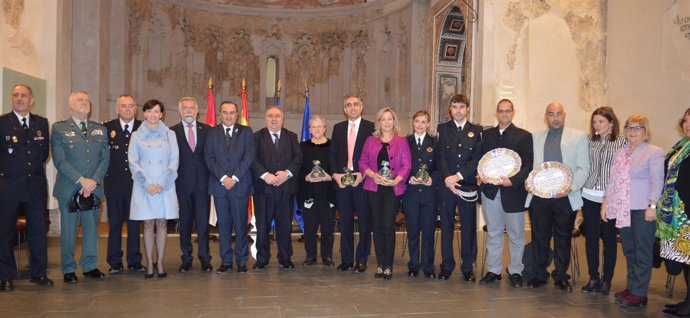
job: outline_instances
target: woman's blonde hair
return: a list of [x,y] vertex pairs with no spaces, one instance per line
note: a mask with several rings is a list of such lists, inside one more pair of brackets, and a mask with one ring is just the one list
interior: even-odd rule
[[[412,125],[414,125],[414,120],[418,117],[426,117],[427,121],[429,122],[429,126],[427,129],[426,133],[431,136],[435,138],[436,134],[431,125],[431,117],[429,113],[425,110],[420,110],[415,113],[412,118]],[[414,133],[414,127],[411,132]]]
[[635,114],[633,115],[632,115],[627,119],[625,123],[625,127],[629,127],[628,126],[633,123],[636,123],[645,130],[645,136],[644,141],[647,142],[651,139],[651,130],[649,126],[649,122],[648,118],[644,115],[640,114]]
[[391,114],[393,118],[394,121],[393,132],[394,135],[399,135],[400,130],[400,126],[399,122],[397,118],[397,115],[393,109],[389,107],[384,107],[379,110],[376,115],[375,124],[375,129],[373,135],[380,138],[382,135],[380,124],[380,121],[383,115],[387,112]]

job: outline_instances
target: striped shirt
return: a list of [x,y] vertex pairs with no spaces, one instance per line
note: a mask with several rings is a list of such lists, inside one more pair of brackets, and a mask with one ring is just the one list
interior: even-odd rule
[[618,135],[614,141],[611,141],[607,138],[603,138],[597,141],[593,141],[589,135],[588,140],[590,164],[589,176],[584,185],[583,190],[583,197],[592,201],[600,202],[603,197],[605,188],[608,181],[611,167],[613,163],[613,159],[616,153],[627,143],[627,139],[623,135]]

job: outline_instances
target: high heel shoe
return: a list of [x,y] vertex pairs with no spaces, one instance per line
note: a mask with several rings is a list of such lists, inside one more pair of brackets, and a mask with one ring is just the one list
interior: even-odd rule
[[154,266],[155,270],[158,274],[158,278],[165,278],[167,277],[167,273],[165,272],[161,272],[158,270],[157,263],[155,263]]
[[151,268],[152,271],[149,275],[148,270],[147,268],[147,272],[146,272],[144,277],[146,278],[144,279],[150,279],[154,277],[155,269],[155,265],[152,267]]

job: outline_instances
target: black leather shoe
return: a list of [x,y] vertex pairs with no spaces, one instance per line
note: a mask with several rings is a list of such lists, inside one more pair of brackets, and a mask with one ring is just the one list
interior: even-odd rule
[[343,272],[347,271],[351,271],[353,268],[353,264],[351,263],[341,263],[338,267],[337,265],[336,271]]
[[292,261],[288,259],[278,263],[281,265],[282,270],[290,271],[294,270],[295,267],[293,262]]
[[441,270],[441,271],[438,276],[439,279],[442,280],[448,280],[451,276],[452,273],[449,271],[445,270]]
[[581,290],[582,293],[598,293],[600,290],[601,286],[601,282],[598,280],[591,280],[586,284],[588,285],[583,286]]
[[217,270],[217,274],[223,274],[230,270],[232,270],[232,265],[221,265]]
[[332,258],[323,258],[323,265],[331,267],[332,266],[334,266],[334,262],[333,262]]
[[123,265],[122,263],[118,263],[118,264],[111,265],[111,266],[109,269],[109,274],[111,275],[121,273],[123,270]]
[[667,309],[662,310],[662,311],[666,316],[673,317],[690,317],[690,315],[688,314],[681,314],[677,313],[675,308],[673,309],[665,308]]
[[377,279],[382,279],[383,277],[383,271],[382,267],[377,267],[375,273],[374,278]]
[[253,270],[263,270],[266,266],[266,264],[261,261],[256,261],[253,266]]
[[245,274],[247,271],[247,266],[245,265],[239,265],[238,268],[238,273],[243,274]]
[[49,287],[54,285],[54,282],[46,276],[41,276],[43,277],[32,277],[29,282],[40,286],[45,286]]
[[181,264],[178,270],[180,271],[178,272],[184,273],[190,271],[192,265],[191,262],[186,262]]
[[554,285],[558,287],[560,290],[568,292],[572,292],[572,287],[568,280],[559,280],[554,283]]
[[0,281],[0,292],[10,292],[14,291],[14,288],[13,283],[10,279],[9,281]]
[[105,278],[105,274],[101,272],[98,268],[93,269],[93,270],[86,272],[83,273],[84,276],[89,278],[98,279],[100,280]]
[[424,272],[424,277],[430,279],[435,279],[436,277],[435,273],[433,272]]
[[500,274],[496,274],[491,272],[487,272],[484,277],[480,279],[479,283],[482,284],[488,284],[496,282],[501,280],[501,276]]
[[679,302],[681,303],[665,304],[665,308],[675,310],[675,309],[685,303],[683,302]]
[[596,292],[598,295],[605,296],[609,295],[610,292],[611,284],[607,282],[603,282],[600,286],[599,291]]
[[416,269],[409,269],[408,273],[408,277],[417,277],[419,275],[419,271]]
[[357,274],[365,272],[367,268],[366,264],[360,263],[358,263],[353,269],[353,273]]
[[516,288],[522,288],[523,284],[522,277],[520,274],[510,274],[509,277],[511,286],[515,287]]
[[538,288],[546,284],[546,282],[542,280],[537,278],[532,278],[528,283],[528,288]]
[[213,268],[213,266],[209,263],[211,262],[202,262],[201,265],[201,270],[205,272],[212,272]]
[[74,284],[78,283],[78,279],[75,273],[68,273],[63,275],[63,281],[66,283]]
[[134,264],[129,264],[127,268],[130,270],[138,272],[144,272],[148,269],[140,263],[132,263]]
[[317,263],[317,259],[315,258],[308,258],[303,262],[303,266],[308,266],[315,265]]
[[463,273],[464,279],[464,281],[469,282],[475,282],[476,280],[476,278],[473,272],[465,272]]

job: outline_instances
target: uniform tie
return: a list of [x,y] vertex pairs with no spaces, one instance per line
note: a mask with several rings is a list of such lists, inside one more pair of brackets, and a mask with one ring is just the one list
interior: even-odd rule
[[82,121],[80,122],[82,134],[85,138],[87,136],[88,132],[87,133],[86,122],[84,121]]
[[124,129],[125,137],[128,138],[130,137],[129,125],[127,124],[125,124]]

